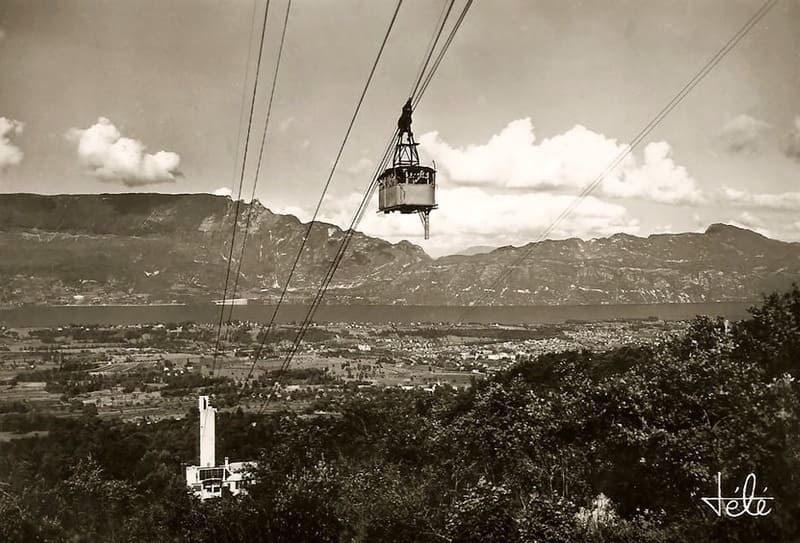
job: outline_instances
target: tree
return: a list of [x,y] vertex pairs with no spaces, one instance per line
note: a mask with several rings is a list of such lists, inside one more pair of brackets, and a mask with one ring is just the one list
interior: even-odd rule
[[447,523],[447,532],[450,540],[456,543],[511,543],[520,539],[514,517],[510,491],[502,485],[494,485],[482,478],[476,486],[469,489],[452,506]]
[[761,305],[750,309],[752,318],[743,322],[735,328],[738,347],[738,357],[742,360],[751,360],[760,364],[771,377],[787,373],[800,377],[800,288],[794,283],[790,291],[782,294],[774,293],[766,297]]
[[32,516],[29,510],[24,507],[17,496],[0,488],[0,541],[8,543],[32,543],[44,541],[43,535],[39,530],[39,523]]

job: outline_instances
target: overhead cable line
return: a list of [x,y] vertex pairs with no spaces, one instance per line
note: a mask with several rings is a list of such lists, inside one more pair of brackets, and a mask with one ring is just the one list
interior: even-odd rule
[[[391,146],[397,134],[397,130],[390,140],[381,162],[376,170],[360,204],[334,258],[323,280],[302,324],[293,344],[282,365],[278,375],[278,383],[289,366],[301,343],[309,327],[314,314],[319,306],[348,247],[356,228],[364,214],[377,186],[377,180],[381,173],[388,164],[391,153]],[[472,0],[468,0],[451,32],[426,79],[427,84],[432,79],[432,75],[438,67],[472,3]],[[272,393],[271,391],[259,412],[271,401]],[[423,92],[427,87],[426,83],[420,92]],[[417,104],[421,95],[417,95]],[[432,55],[433,51],[428,54]]]
[[728,41],[680,90],[648,123],[602,172],[578,194],[574,200],[570,203],[526,249],[515,261],[504,267],[500,274],[485,292],[465,310],[458,318],[459,322],[482,301],[486,298],[486,292],[493,292],[520,265],[530,256],[539,243],[554,231],[557,226],[605,180],[662,121],[672,110],[680,104],[683,100],[765,15],[775,4],[778,0],[767,0]]
[[252,22],[250,28],[248,39],[248,48],[244,70],[242,85],[239,116],[237,127],[236,149],[234,155],[234,160],[232,166],[231,179],[235,179],[239,168],[239,155],[241,148],[241,139],[240,135],[244,118],[246,105],[247,82],[252,54],[253,46],[253,36],[256,25],[256,11],[258,0],[253,0],[252,5],[252,10],[250,18]]
[[[328,287],[343,258],[356,227],[365,213],[367,207],[364,202],[369,203],[374,193],[375,182],[380,172],[387,166],[391,156],[391,148],[397,133],[396,131],[390,140],[376,173],[365,191],[369,198],[364,198],[357,209],[333,260],[326,271],[319,288],[300,326],[293,342],[278,371],[276,378],[276,383],[280,383],[298,350]],[[270,391],[258,411],[258,415],[265,409],[271,400],[274,390]]]
[[461,25],[473,2],[473,0],[467,0],[467,1],[454,25],[432,67],[421,86],[414,101],[414,108],[418,104],[422,96],[425,92],[433,77],[442,61],[443,58]]
[[[257,94],[261,63],[263,52],[270,0],[267,0],[265,7],[261,30],[257,57],[253,92],[250,105],[248,122],[243,151],[242,165],[239,182],[238,194],[241,195],[245,171],[246,161],[253,121],[255,104]],[[218,358],[222,327],[231,269],[241,199],[237,198],[235,203],[229,254],[227,262],[225,279],[219,319],[215,344],[213,360],[210,375],[213,376]]]
[[[239,165],[239,155],[241,148],[241,132],[246,103],[247,81],[252,54],[253,46],[253,36],[256,23],[256,12],[258,1],[253,0],[252,10],[250,18],[252,21],[248,38],[248,50],[245,65],[242,87],[242,94],[239,117],[236,134],[237,134],[232,173],[231,177],[235,180]],[[236,200],[241,200],[241,191],[235,196]],[[235,218],[232,227],[232,229],[237,227]],[[227,321],[229,325],[230,322],[230,312]],[[245,164],[243,160],[241,167],[244,168]],[[223,294],[223,301],[225,298],[225,294]],[[234,294],[231,298],[235,298]],[[213,378],[213,371],[211,375]]]
[[[338,250],[322,281],[320,288],[309,309],[309,313],[313,316],[337,268],[343,257],[355,227],[363,217],[367,205],[371,199],[377,186],[377,178],[386,166],[391,156],[391,151],[394,140],[399,132],[395,131],[387,143],[386,149],[374,175],[373,175],[351,223],[350,227],[346,232]],[[427,51],[422,67],[415,79],[413,89],[418,89],[425,75],[424,69],[429,63],[447,20],[446,16],[440,18],[436,32]],[[289,354],[284,361],[279,369],[278,378],[278,383],[288,367],[308,328],[310,321],[308,317],[302,322],[299,330]],[[458,27],[454,27],[445,47],[449,45]],[[470,0],[462,12],[461,20],[471,4]],[[446,11],[448,16],[454,2],[451,0]],[[444,49],[437,59],[440,63]],[[255,356],[251,372],[257,361]],[[262,346],[266,339],[266,334],[262,339]],[[271,396],[271,392],[267,399],[267,404]]]
[[[250,227],[255,196],[264,154],[265,145],[272,108],[282,56],[285,40],[292,0],[288,0],[284,18],[277,58],[272,80],[271,88],[268,101],[258,158],[253,181],[252,189],[242,236],[242,242],[234,280],[231,298],[236,298],[239,279],[244,258],[245,250]],[[232,317],[234,305],[230,304],[227,322],[230,324]]]
[[[356,228],[360,222],[371,200],[377,185],[377,181],[381,173],[388,164],[391,153],[391,145],[398,133],[396,130],[379,165],[375,172],[358,208],[340,244],[338,251],[328,269],[290,349],[284,360],[278,375],[278,383],[290,365],[294,356],[297,352],[319,306],[345,254]],[[417,104],[441,62],[470,7],[473,0],[468,0],[438,55],[419,92],[415,99]],[[268,405],[272,397],[272,390],[260,407],[259,414]],[[433,50],[428,54],[432,55]]]
[[439,27],[432,36],[426,49],[426,54],[421,64],[413,86],[409,95],[412,97],[416,95],[423,76],[428,66],[433,53],[439,40],[455,1],[456,0],[450,0],[444,3],[443,8],[438,20],[435,28]]
[[356,120],[385,48],[403,2],[403,0],[398,0],[387,29],[384,35],[375,58],[348,125],[312,216],[303,237],[276,305],[265,331],[262,327],[262,339],[253,357],[254,361],[244,381],[245,385],[252,375],[256,362],[260,356],[268,336],[274,324],[279,309],[283,302],[288,291],[289,286],[321,208],[322,204]]

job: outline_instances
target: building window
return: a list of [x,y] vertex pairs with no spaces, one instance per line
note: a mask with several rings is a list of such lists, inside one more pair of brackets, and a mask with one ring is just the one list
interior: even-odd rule
[[222,468],[209,468],[207,469],[201,469],[199,475],[199,480],[204,481],[210,479],[223,479],[225,470]]

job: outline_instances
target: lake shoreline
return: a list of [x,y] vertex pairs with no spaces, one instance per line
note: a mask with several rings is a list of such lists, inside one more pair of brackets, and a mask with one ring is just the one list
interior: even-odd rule
[[[717,316],[737,320],[748,316],[747,309],[758,302],[675,303],[657,304],[602,304],[539,306],[429,306],[381,305],[321,305],[314,317],[317,322],[409,323],[414,322],[466,322],[516,324],[548,324],[571,321],[593,321],[657,319],[662,320],[686,320],[698,315]],[[46,327],[73,324],[90,324],[121,325],[161,322],[218,322],[221,305],[207,304],[90,305],[37,305],[0,309],[0,325],[11,327]],[[274,304],[249,304],[238,306],[224,306],[227,311],[233,307],[233,320],[268,322],[275,308]],[[276,317],[276,323],[302,322],[309,306],[300,304],[283,304]]]

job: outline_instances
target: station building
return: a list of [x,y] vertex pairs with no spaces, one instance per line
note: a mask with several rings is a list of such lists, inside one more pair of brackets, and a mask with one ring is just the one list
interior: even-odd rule
[[222,496],[223,489],[227,489],[232,495],[246,493],[247,486],[252,483],[252,471],[255,466],[255,462],[230,462],[225,456],[224,463],[217,465],[215,454],[215,419],[216,409],[211,406],[208,396],[200,396],[198,402],[199,415],[200,445],[200,460],[199,465],[186,466],[185,474],[187,486],[191,489],[195,496],[203,500]]

